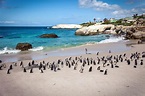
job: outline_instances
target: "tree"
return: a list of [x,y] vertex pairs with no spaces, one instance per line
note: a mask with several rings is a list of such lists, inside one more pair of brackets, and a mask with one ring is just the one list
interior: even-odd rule
[[104,24],[109,24],[111,22],[106,18],[104,18],[103,22],[104,20]]
[[134,19],[138,17],[138,14],[134,14],[133,17]]
[[92,19],[94,20],[94,23],[96,23],[96,18]]

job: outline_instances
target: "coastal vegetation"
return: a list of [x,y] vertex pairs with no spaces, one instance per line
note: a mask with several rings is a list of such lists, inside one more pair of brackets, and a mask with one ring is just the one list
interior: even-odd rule
[[142,24],[145,24],[145,20],[143,19],[145,19],[145,15],[143,14],[141,15],[135,14],[131,17],[121,18],[120,19],[110,18],[111,19],[104,18],[103,21],[98,21],[97,23],[95,17],[93,20],[93,22],[89,21],[91,22],[88,22],[80,24],[81,25],[84,27],[86,27],[97,24],[98,23],[105,24],[112,24],[116,26],[118,25],[129,26],[136,24],[139,24],[137,23],[142,22]]
[[84,27],[88,27],[89,26],[97,24],[93,22],[88,22],[80,24],[81,25]]
[[86,27],[79,28],[81,29],[76,30],[75,35],[87,36],[101,34],[109,34],[122,36],[122,34],[125,38],[126,39],[140,39],[142,43],[143,40],[145,40],[145,14],[140,15],[136,14],[135,14],[131,17],[127,17],[119,19],[118,20],[114,18],[109,19],[105,18],[102,20],[104,21],[96,22],[95,23],[96,19],[93,20],[93,22],[83,23],[81,25]]

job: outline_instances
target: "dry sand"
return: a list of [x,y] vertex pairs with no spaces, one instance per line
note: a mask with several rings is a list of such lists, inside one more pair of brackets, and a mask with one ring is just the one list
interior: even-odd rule
[[[134,68],[134,59],[133,62],[132,60],[130,65],[127,65],[126,61],[122,62],[118,62],[117,64],[120,68],[112,68],[109,66],[103,67],[102,64],[102,60],[99,65],[86,65],[84,68],[84,72],[82,73],[79,72],[80,66],[82,63],[79,62],[78,65],[77,70],[73,70],[73,67],[69,68],[65,66],[56,72],[52,71],[49,69],[44,70],[44,73],[40,73],[40,71],[38,68],[34,68],[32,73],[30,73],[28,69],[26,73],[24,73],[22,68],[19,66],[20,62],[21,61],[17,61],[17,66],[13,66],[13,68],[10,72],[10,74],[6,73],[8,68],[10,64],[14,64],[11,62],[6,63],[6,68],[3,68],[3,70],[0,70],[0,96],[145,96],[145,58],[139,58],[137,68]],[[43,61],[52,63],[53,61],[57,62],[58,59],[65,60],[65,58],[70,58],[69,53],[77,53],[78,54],[72,54],[72,59],[75,59],[76,55],[78,56],[76,57],[87,58],[91,58],[97,62],[97,57],[109,56],[112,55],[116,56],[117,55],[126,53],[128,58],[130,57],[131,53],[135,53],[136,51],[141,53],[141,52],[145,51],[145,44],[133,45],[131,46],[133,47],[127,47],[126,49],[125,43],[119,42],[118,43],[104,44],[90,45],[84,46],[68,49],[66,49],[59,51],[58,56],[56,56],[57,52],[54,52],[55,54],[44,59],[34,61],[39,64],[39,63]],[[107,74],[108,75],[104,75],[104,72],[101,72],[96,69],[100,65],[103,70],[108,69]],[[33,61],[31,60],[23,60],[24,66],[27,66],[29,61]],[[85,54],[84,48],[88,48],[88,52],[92,54]],[[89,66],[93,66],[92,72],[88,72]],[[140,65],[140,60],[143,59],[143,61],[144,65]],[[99,51],[101,51],[100,52],[99,56],[95,54]],[[108,50],[111,50],[112,53],[108,53]],[[121,48],[120,45],[125,47]],[[48,53],[44,53],[48,55],[50,54]],[[66,54],[62,56],[61,57],[62,54]]]

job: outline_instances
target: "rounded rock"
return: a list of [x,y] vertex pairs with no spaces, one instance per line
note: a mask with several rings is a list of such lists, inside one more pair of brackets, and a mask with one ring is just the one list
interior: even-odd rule
[[25,51],[29,49],[32,49],[32,45],[29,43],[18,43],[16,47],[17,50]]

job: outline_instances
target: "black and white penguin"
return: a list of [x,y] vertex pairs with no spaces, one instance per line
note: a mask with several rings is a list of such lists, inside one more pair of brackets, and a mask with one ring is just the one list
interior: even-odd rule
[[13,68],[13,66],[11,64],[9,68],[11,71]]
[[69,62],[68,67],[71,68],[71,64]]
[[63,68],[63,60],[61,63],[61,67]]
[[104,73],[104,75],[107,75],[107,68]]
[[123,56],[124,56],[125,58],[126,54],[125,52]]
[[92,65],[89,69],[89,72],[92,72]]
[[7,72],[7,74],[10,74],[10,69],[8,69]]
[[27,72],[25,67],[23,70],[23,72]]
[[39,70],[43,67],[43,66],[41,62],[40,61]]
[[137,65],[137,59],[135,59],[135,65]]
[[43,71],[44,70],[40,69],[40,73],[43,73]]
[[32,65],[36,64],[35,63],[34,59],[32,62]]
[[111,68],[114,68],[114,66],[115,65],[111,64]]
[[28,64],[29,68],[31,65],[30,61]]
[[23,66],[23,62],[21,60],[20,65],[21,66]]
[[93,62],[94,65],[96,65],[95,59]]
[[96,55],[99,55],[99,52],[97,52]]
[[100,66],[99,67],[98,65],[97,70],[100,70]]
[[46,70],[46,65],[43,65],[43,70]]
[[43,61],[43,64],[45,64],[45,61]]
[[3,66],[1,65],[0,65],[0,69],[1,71]]
[[134,68],[137,68],[137,66],[134,66]]
[[83,73],[84,68],[82,66],[81,69],[78,71],[81,73]]
[[127,63],[129,66],[130,64],[130,60],[128,58]]
[[143,65],[143,61],[142,59],[140,65]]
[[87,55],[87,48],[85,48],[85,52]]
[[33,73],[33,68],[31,68],[30,71],[30,73]]
[[114,66],[117,68],[119,68],[119,66],[117,65]]

